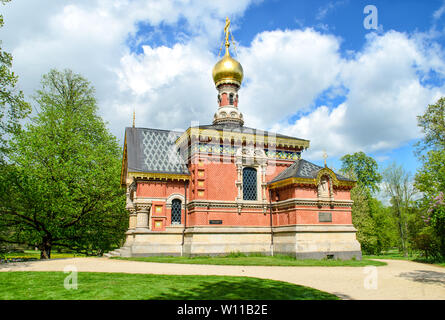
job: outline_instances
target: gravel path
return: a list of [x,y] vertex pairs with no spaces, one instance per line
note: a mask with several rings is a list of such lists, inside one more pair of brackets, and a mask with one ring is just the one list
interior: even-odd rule
[[238,266],[198,265],[141,262],[109,259],[105,258],[74,258],[43,261],[26,262],[4,265],[0,265],[0,272],[13,271],[63,271],[66,266],[75,266],[79,272],[112,272],[135,273],[168,274],[247,276],[285,281],[292,283],[311,287],[334,294],[344,299],[379,299],[383,300],[396,299],[412,299],[445,300],[445,268],[408,261],[396,260],[380,260],[387,262],[388,266],[374,267],[302,267]]

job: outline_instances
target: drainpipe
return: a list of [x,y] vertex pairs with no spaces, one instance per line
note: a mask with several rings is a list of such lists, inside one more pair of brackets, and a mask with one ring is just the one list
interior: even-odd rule
[[185,236],[185,232],[187,221],[187,188],[188,182],[186,179],[184,182],[184,220],[184,226],[182,234],[181,252],[181,256],[183,256],[183,249]]
[[270,215],[270,219],[271,237],[271,249],[270,247],[271,252],[271,256],[275,255],[274,254],[274,240],[273,227],[272,210],[272,199],[271,194],[272,196],[272,192],[269,188],[269,201]]

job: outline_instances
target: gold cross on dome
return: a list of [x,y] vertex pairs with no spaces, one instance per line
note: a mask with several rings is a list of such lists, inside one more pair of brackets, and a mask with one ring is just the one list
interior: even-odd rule
[[328,157],[328,156],[325,150],[323,150],[323,154],[324,162],[325,167],[327,167],[327,164],[326,160]]
[[225,43],[227,48],[230,45],[229,40],[229,31],[230,21],[228,17],[226,17],[226,23],[224,28],[225,38],[226,42]]

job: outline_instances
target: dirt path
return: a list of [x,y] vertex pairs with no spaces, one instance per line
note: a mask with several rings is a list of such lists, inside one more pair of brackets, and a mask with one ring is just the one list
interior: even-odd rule
[[431,300],[436,299],[445,300],[445,268],[408,261],[396,260],[380,260],[387,262],[388,266],[376,267],[294,267],[240,266],[194,265],[162,263],[154,263],[118,260],[114,260],[106,258],[76,258],[45,261],[38,261],[5,265],[0,265],[0,272],[11,271],[63,271],[66,266],[75,266],[79,272],[112,272],[166,274],[247,276],[279,280],[311,287],[338,295],[344,299],[427,299]]

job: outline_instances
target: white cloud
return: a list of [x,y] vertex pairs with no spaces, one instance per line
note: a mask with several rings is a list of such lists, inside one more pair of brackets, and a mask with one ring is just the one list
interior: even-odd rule
[[383,151],[399,147],[410,140],[420,137],[416,116],[422,114],[427,104],[434,102],[441,95],[445,95],[445,88],[423,86],[420,81],[422,74],[428,73],[431,69],[441,73],[445,63],[436,47],[424,47],[414,38],[401,33],[390,31],[381,36],[375,34],[369,37],[366,48],[342,64],[339,78],[341,82],[348,90],[345,102],[331,110],[326,107],[318,107],[310,114],[301,118],[291,125],[281,127],[285,133],[311,139],[312,150],[305,155],[310,158],[319,158],[322,149],[326,149],[330,155],[339,156],[360,150],[368,152]]
[[435,20],[439,20],[445,12],[445,1],[443,1],[443,3],[441,7],[436,10],[433,14],[433,19]]
[[336,8],[345,4],[349,1],[347,0],[345,1],[343,1],[329,2],[325,5],[319,8],[316,16],[316,20],[323,20],[328,14],[329,13],[335,10]]
[[[171,0],[151,1],[106,0],[66,2],[45,0],[37,2],[16,0],[4,6],[5,27],[0,30],[5,49],[12,52],[14,59],[14,68],[20,78],[20,86],[30,95],[37,88],[41,75],[51,68],[70,68],[88,78],[96,88],[101,113],[110,124],[113,133],[121,139],[124,127],[131,124],[132,112],[136,109],[136,124],[143,127],[174,128],[185,128],[194,120],[204,123],[211,123],[216,107],[216,92],[211,77],[211,70],[217,58],[211,53],[220,44],[225,16],[229,15],[235,22],[232,29],[236,31],[236,17],[242,16],[252,1],[175,1]],[[238,59],[244,67],[245,80],[240,92],[240,108],[248,125],[311,140],[311,150],[304,156],[314,159],[320,159],[324,148],[331,157],[355,151],[376,152],[395,148],[419,136],[416,118],[426,106],[445,94],[445,88],[439,88],[427,82],[433,71],[437,77],[445,78],[445,60],[443,50],[435,41],[432,34],[405,34],[393,31],[368,35],[366,47],[359,51],[341,55],[341,39],[309,28],[302,30],[277,30],[258,33],[251,43],[238,48]],[[159,32],[166,25],[181,29],[182,37],[169,46],[145,45],[139,54],[130,51],[126,43],[129,37],[137,43],[150,36],[150,32]],[[322,94],[331,99],[339,96],[344,98],[335,104],[329,101],[315,103]],[[141,21],[153,28],[141,34],[136,32]],[[297,120],[289,121],[297,112],[304,115]],[[436,16],[443,15],[438,9]]]
[[306,110],[313,102],[316,97],[333,84],[340,71],[341,60],[339,56],[339,40],[333,36],[324,36],[310,28],[303,30],[292,30],[264,32],[256,36],[249,47],[241,48],[239,59],[242,63],[244,71],[246,85],[240,91],[240,107],[245,116],[246,124],[250,126],[266,127],[300,110]]
[[[122,57],[120,66],[116,71],[119,76],[119,86],[123,95],[136,109],[138,123],[142,126],[148,123],[153,126],[167,129],[187,126],[192,120],[208,123],[217,107],[216,98],[216,92],[212,82],[211,71],[214,61],[212,54],[191,44],[176,44],[172,48],[166,47],[152,48],[148,46],[143,46],[143,54],[127,54]],[[128,107],[121,116],[125,118],[125,113],[129,113]],[[209,101],[214,102],[209,105]]]
[[[179,122],[181,108],[189,105],[194,111],[193,115],[198,115],[202,106],[208,105],[208,96],[204,92],[212,87],[210,75],[204,87],[202,84],[205,74],[196,74],[203,71],[202,65],[208,63],[209,45],[217,43],[222,31],[226,15],[235,18],[242,15],[252,0],[214,1],[194,1],[172,0],[149,1],[107,0],[82,0],[70,2],[44,0],[38,1],[24,1],[16,0],[2,7],[6,25],[0,30],[4,48],[14,55],[14,70],[19,76],[19,84],[26,94],[30,95],[38,88],[41,75],[48,72],[51,68],[70,68],[86,77],[95,86],[100,107],[100,112],[109,123],[114,134],[121,136],[124,126],[131,124],[132,111],[135,107],[139,116],[151,116],[140,125],[170,127],[171,120],[165,113],[176,114]],[[131,36],[137,42],[152,31],[148,30],[141,35],[135,35],[141,22],[156,29],[161,25],[176,27],[182,22],[183,32],[191,36],[190,43],[169,48],[146,47],[145,53],[140,57],[130,54],[125,41]],[[191,70],[185,70],[184,63],[190,62],[192,51],[194,64],[190,66]],[[170,53],[171,62],[161,56],[165,53]],[[151,93],[144,92],[148,84],[151,88]],[[146,71],[136,69],[149,67]],[[127,84],[122,84],[123,79],[128,80]],[[215,101],[213,91],[211,102]],[[200,112],[208,116],[210,112]],[[160,82],[149,80],[157,78]],[[162,75],[166,70],[171,70],[166,74]],[[210,74],[211,70],[206,70],[206,74]]]

